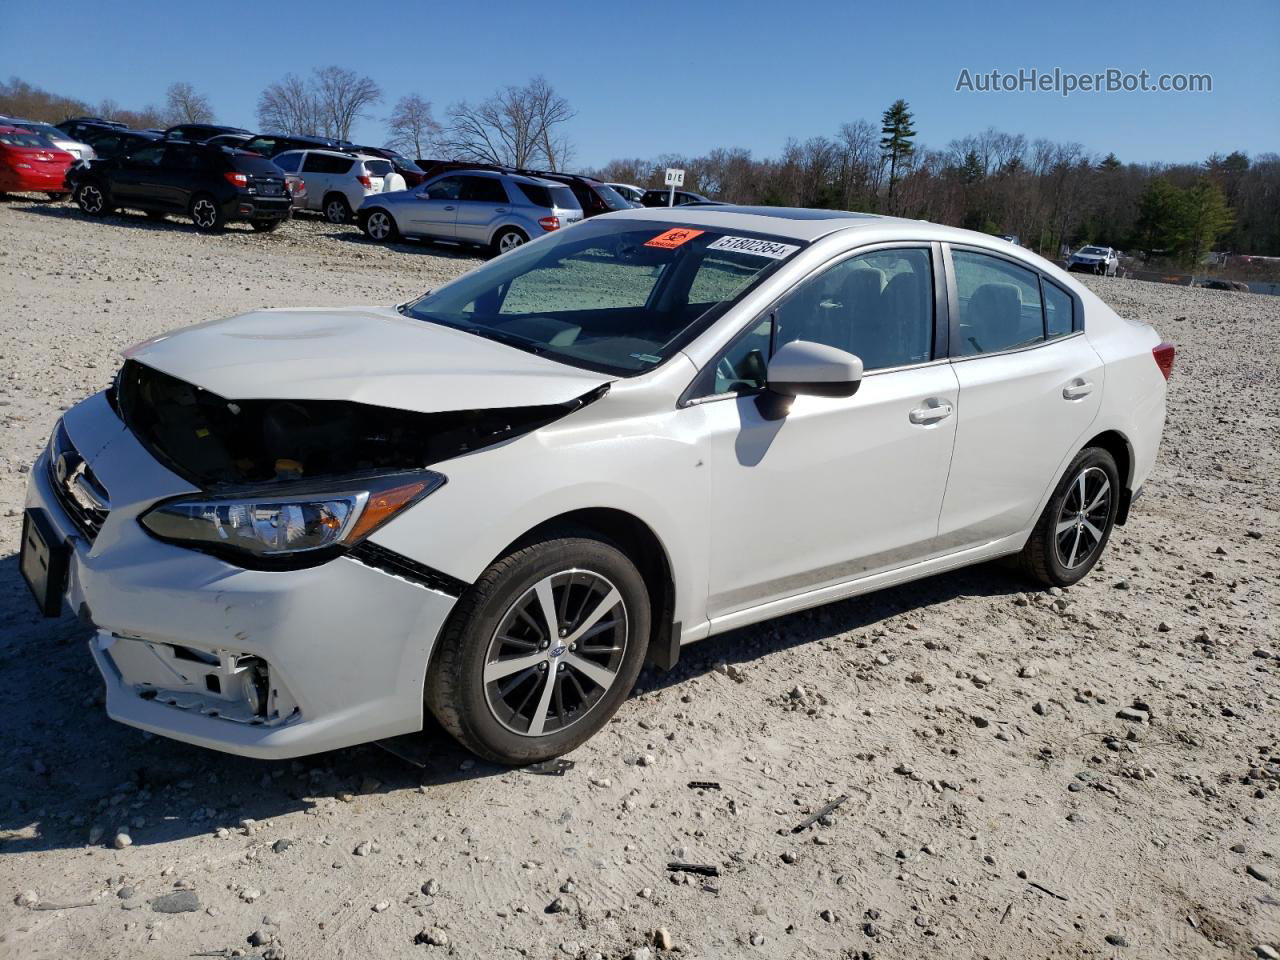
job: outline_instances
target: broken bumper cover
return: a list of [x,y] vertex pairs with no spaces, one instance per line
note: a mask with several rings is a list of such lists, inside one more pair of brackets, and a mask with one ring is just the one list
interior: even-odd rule
[[64,601],[98,630],[89,646],[106,683],[106,709],[112,719],[164,736],[223,751],[261,758],[284,758],[316,753],[422,729],[423,685],[431,650],[456,598],[344,556],[314,568],[289,571],[249,571],[201,553],[157,541],[143,531],[136,518],[155,498],[136,499],[131,491],[147,488],[168,496],[176,481],[118,424],[103,420],[102,409],[70,412],[64,422],[78,450],[93,451],[94,471],[112,497],[112,509],[92,543],[73,523],[54,494],[46,452],[32,469],[26,505],[43,509],[70,547]]

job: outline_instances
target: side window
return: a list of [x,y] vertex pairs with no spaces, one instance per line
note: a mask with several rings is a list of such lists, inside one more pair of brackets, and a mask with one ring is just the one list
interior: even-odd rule
[[776,309],[777,336],[775,346],[795,340],[813,341],[835,347],[858,356],[867,371],[927,361],[931,356],[933,317],[933,282],[929,251],[920,247],[867,253],[843,261],[798,285]]
[[458,200],[461,192],[462,177],[446,177],[430,185],[426,191],[429,199],[438,200]]
[[1046,334],[1049,339],[1069,334],[1074,330],[1073,315],[1074,303],[1072,297],[1060,288],[1045,279],[1041,285],[1044,293]]
[[288,172],[297,172],[298,170],[301,155],[297,153],[282,154],[275,158],[273,162],[281,169]]
[[160,166],[164,158],[166,150],[164,144],[142,148],[129,154],[129,165],[134,167],[151,168],[156,168]]
[[325,158],[321,154],[308,152],[304,155],[303,168],[303,172],[320,173],[326,172],[323,162]]
[[710,395],[751,392],[765,388],[767,360],[770,355],[771,337],[773,326],[771,317],[767,316],[758,321],[735,340],[716,364],[714,374],[714,384]]
[[1001,351],[1032,344],[1044,340],[1044,324],[1038,275],[1033,271],[997,257],[956,249],[952,254],[959,304],[960,354],[968,356]]
[[469,176],[461,178],[462,182],[461,193],[459,199],[466,201],[505,204],[509,202],[506,192],[501,182],[497,178],[487,177]]

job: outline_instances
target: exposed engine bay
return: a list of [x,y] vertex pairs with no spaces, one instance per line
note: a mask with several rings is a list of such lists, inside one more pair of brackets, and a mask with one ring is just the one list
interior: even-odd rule
[[133,360],[126,360],[109,395],[113,407],[129,429],[162,463],[202,490],[297,479],[326,479],[373,471],[417,469],[523,435],[555,421],[605,395],[607,384],[564,404],[428,413],[413,412],[341,400],[227,399]]

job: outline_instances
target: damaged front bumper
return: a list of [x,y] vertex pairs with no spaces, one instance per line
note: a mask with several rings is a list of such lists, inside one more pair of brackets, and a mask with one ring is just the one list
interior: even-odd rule
[[110,509],[95,532],[76,524],[55,492],[55,474],[46,451],[32,469],[26,505],[43,511],[68,548],[65,603],[97,629],[89,646],[106,683],[106,708],[112,719],[164,736],[223,751],[263,758],[285,758],[320,752],[422,729],[425,673],[433,644],[457,598],[449,593],[346,555],[307,570],[245,570],[218,558],[155,540],[141,528],[136,518],[159,499],[191,492],[190,485],[158,463],[122,425],[101,393],[67,412],[64,429],[110,498]]

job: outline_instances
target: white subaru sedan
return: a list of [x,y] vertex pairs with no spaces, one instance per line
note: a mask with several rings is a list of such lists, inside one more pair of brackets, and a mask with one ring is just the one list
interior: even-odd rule
[[622,211],[545,236],[400,307],[260,311],[177,331],[130,349],[113,387],[66,412],[31,474],[20,566],[44,612],[76,611],[94,630],[90,649],[106,681],[108,714],[116,720],[194,744],[256,757],[291,757],[421,730],[428,710],[466,747],[495,762],[521,764],[561,755],[584,741],[613,716],[646,661],[670,669],[685,645],[739,626],[1006,555],[1042,585],[1071,585],[1090,571],[1141,489],[1157,453],[1174,350],[1146,324],[1123,319],[1059,268],[995,237],[913,221],[824,211],[689,206]]

